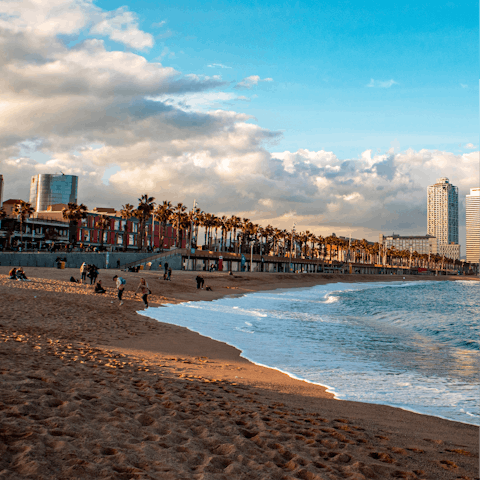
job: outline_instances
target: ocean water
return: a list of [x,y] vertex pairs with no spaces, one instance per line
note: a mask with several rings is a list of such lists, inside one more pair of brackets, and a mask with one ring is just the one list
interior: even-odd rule
[[208,302],[193,302],[148,309],[148,316],[164,322],[186,327],[201,334],[237,347],[244,357],[256,363],[278,369],[296,377],[326,386],[340,399],[383,404],[480,426],[480,282],[459,281],[419,282],[403,282],[343,284],[337,283],[308,288],[260,292]]

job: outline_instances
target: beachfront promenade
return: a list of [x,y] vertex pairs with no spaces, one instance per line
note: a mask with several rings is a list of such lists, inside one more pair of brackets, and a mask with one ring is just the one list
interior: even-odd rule
[[[228,252],[220,252],[200,250],[175,249],[156,254],[149,253],[119,252],[73,252],[69,253],[11,252],[0,253],[0,265],[7,266],[38,267],[57,267],[58,258],[65,259],[65,268],[79,268],[83,262],[93,264],[102,269],[120,268],[139,267],[143,269],[159,270],[164,268],[166,262],[174,270],[207,271],[211,269],[225,271],[239,272],[302,273],[329,273],[375,275],[381,274],[406,275],[410,274],[429,275],[435,275],[458,274],[458,270],[453,270],[441,267],[426,269],[401,265],[387,265],[320,259],[274,256],[241,254]],[[475,270],[460,272],[461,275],[465,274],[478,275],[478,265],[474,264]]]

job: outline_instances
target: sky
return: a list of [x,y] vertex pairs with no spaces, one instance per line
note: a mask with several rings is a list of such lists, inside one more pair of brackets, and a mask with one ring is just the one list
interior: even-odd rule
[[195,198],[201,209],[219,215],[236,215],[281,228],[303,230],[377,240],[379,234],[426,235],[426,188],[445,175],[460,191],[460,243],[465,246],[465,195],[479,183],[478,3],[473,1],[397,2],[329,2],[227,1],[201,2],[53,0],[3,0],[0,4],[0,171],[5,180],[5,198],[27,198],[31,174],[61,172],[79,175],[79,201],[90,207],[135,204],[142,194],[191,206]]

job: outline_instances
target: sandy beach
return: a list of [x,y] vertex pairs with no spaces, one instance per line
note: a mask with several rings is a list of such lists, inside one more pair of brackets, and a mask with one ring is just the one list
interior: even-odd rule
[[[301,274],[234,274],[201,272],[212,291],[196,290],[195,273],[174,271],[171,282],[163,281],[162,272],[121,273],[128,280],[124,306],[119,307],[112,278],[116,270],[99,271],[107,293],[95,296],[92,286],[67,282],[71,275],[78,279],[78,270],[26,269],[30,282],[10,281],[7,274],[10,267],[0,267],[0,479],[303,479],[479,479],[479,428],[385,406],[337,400],[322,387],[297,380],[277,371],[252,364],[241,357],[237,349],[181,328],[140,316],[136,312],[144,308],[140,298],[133,293],[141,277],[146,278],[152,291],[150,306],[193,300],[212,300],[228,295],[281,288],[298,288],[331,282],[398,281],[404,277]],[[406,276],[405,281],[417,281],[424,278]]]

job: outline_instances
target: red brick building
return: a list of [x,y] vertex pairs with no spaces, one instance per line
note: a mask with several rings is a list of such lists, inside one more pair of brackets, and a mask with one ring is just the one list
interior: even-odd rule
[[[116,250],[139,250],[141,241],[139,229],[140,225],[139,221],[134,218],[124,220],[114,208],[97,208],[87,212],[87,217],[79,222],[76,231],[76,246],[91,247],[105,247]],[[168,249],[176,245],[176,229],[168,223],[164,229],[158,222],[154,222],[153,233],[151,217],[146,224],[145,245],[148,249]],[[36,212],[35,217],[40,218],[48,218],[54,220],[63,220],[62,210],[66,205],[50,205],[48,211]],[[102,231],[97,225],[102,215],[109,218],[108,226]],[[182,236],[179,247],[184,248],[186,244],[186,232],[182,232]]]

